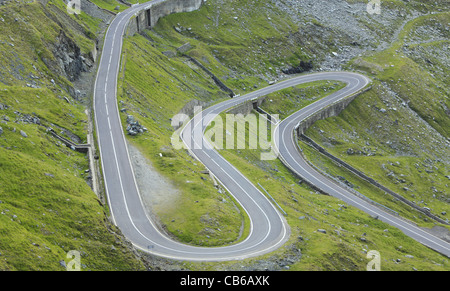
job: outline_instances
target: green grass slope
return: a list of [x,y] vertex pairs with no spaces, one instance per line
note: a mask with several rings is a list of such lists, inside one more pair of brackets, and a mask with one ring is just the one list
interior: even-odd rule
[[144,266],[130,249],[129,245],[107,218],[108,210],[100,201],[87,183],[90,173],[87,155],[71,150],[48,133],[46,128],[51,127],[58,133],[79,143],[86,143],[88,117],[85,112],[85,107],[71,94],[73,85],[58,67],[58,40],[63,31],[69,42],[77,44],[81,54],[87,58],[94,45],[99,21],[85,14],[75,17],[66,13],[64,3],[60,1],[50,1],[45,5],[39,2],[23,3],[9,2],[0,7],[0,46],[2,53],[0,57],[0,125],[1,129],[0,140],[0,270],[65,270],[73,258],[67,255],[69,251],[77,251],[80,255],[81,270],[143,270]]
[[[260,150],[226,149],[221,153],[252,181],[263,186],[286,213],[292,232],[289,242],[274,253],[237,262],[205,263],[170,262],[162,267],[155,260],[145,265],[108,219],[108,209],[90,189],[87,157],[68,148],[47,133],[46,127],[51,127],[63,135],[80,143],[86,142],[88,119],[85,110],[90,98],[80,100],[74,92],[78,67],[62,67],[62,56],[71,53],[92,61],[92,50],[101,34],[102,21],[85,13],[69,16],[62,1],[53,0],[46,2],[10,2],[0,7],[0,199],[0,270],[64,270],[71,259],[66,256],[71,249],[81,253],[81,270],[142,270],[146,268],[213,270],[365,270],[368,262],[367,254],[371,249],[381,253],[381,270],[450,270],[448,259],[407,237],[399,231],[334,198],[317,193],[293,176],[279,160],[260,161]],[[301,60],[319,62],[313,56],[330,54],[342,39],[333,39],[333,29],[314,19],[305,30],[273,1],[233,1],[209,0],[198,11],[170,15],[161,19],[155,28],[125,39],[118,91],[118,104],[124,128],[129,113],[148,130],[135,136],[127,136],[129,143],[138,149],[146,160],[180,195],[167,195],[165,205],[154,205],[152,210],[163,230],[180,242],[211,247],[235,243],[245,238],[249,230],[249,222],[241,207],[204,171],[204,167],[187,153],[174,147],[172,118],[189,104],[209,105],[229,98],[204,71],[177,50],[188,42],[191,47],[184,53],[195,58],[236,93],[243,94],[279,78],[283,69],[298,65]],[[448,28],[448,14],[441,11],[406,22],[395,43],[387,49],[362,55],[348,64],[347,69],[363,71],[374,79],[373,89],[355,99],[339,117],[318,122],[306,133],[331,152],[418,204],[445,218],[448,211],[448,109]],[[419,225],[430,228],[436,224],[338,167],[301,143],[311,161],[331,175],[345,177],[358,191],[391,208]],[[320,82],[290,89],[268,96],[262,108],[283,117],[342,85],[334,82]],[[426,13],[433,9],[432,1],[416,2],[386,1],[383,9],[399,10],[410,15],[415,12]],[[95,0],[98,6],[114,11],[126,8],[112,1]],[[304,40],[317,38],[316,30],[326,30],[328,38],[318,45]],[[366,22],[367,29],[379,29],[379,24]]]
[[[450,209],[448,191],[449,184],[448,180],[449,164],[448,129],[450,125],[450,120],[448,112],[449,100],[445,46],[448,45],[448,32],[441,28],[449,19],[449,13],[440,13],[417,18],[407,23],[399,36],[399,40],[387,49],[353,61],[350,68],[362,70],[371,75],[375,82],[372,90],[359,96],[340,116],[317,122],[306,134],[326,147],[330,152],[364,172],[387,187],[420,206],[430,208],[432,213],[439,216],[445,220]],[[420,39],[434,36],[417,33],[431,27],[436,28],[434,38],[439,40]],[[432,222],[424,216],[411,212],[405,216],[415,216],[414,220],[418,222]]]
[[[185,53],[195,58],[237,93],[242,94],[268,84],[272,80],[278,78],[282,69],[297,65],[300,60],[308,60],[311,56],[302,52],[317,50],[329,51],[331,47],[318,48],[312,44],[300,47],[291,37],[299,29],[286,13],[279,9],[271,2],[239,1],[239,5],[218,0],[207,2],[199,11],[171,15],[161,19],[156,27],[139,35],[126,38],[118,108],[127,109],[122,114],[125,129],[126,114],[133,114],[149,131],[129,138],[130,143],[136,145],[161,174],[175,184],[182,192],[172,207],[156,210],[165,229],[176,238],[184,242],[202,245],[219,245],[232,242],[217,231],[204,232],[214,226],[220,229],[227,226],[233,239],[239,238],[238,232],[245,217],[229,205],[222,205],[220,201],[229,201],[228,195],[219,195],[210,178],[200,179],[202,168],[183,150],[176,150],[169,141],[174,131],[169,120],[189,101],[196,100],[210,104],[227,98],[201,70],[176,50],[188,42],[191,48]],[[287,218],[292,230],[290,241],[274,253],[236,263],[184,263],[182,267],[197,270],[364,270],[369,260],[366,256],[369,250],[377,250],[381,254],[383,270],[446,270],[450,267],[447,259],[409,238],[399,231],[333,198],[319,194],[297,180],[279,161],[260,161],[260,151],[247,149],[227,149],[222,151],[223,155],[255,183],[260,183],[274,198],[287,214]],[[356,99],[341,116],[314,124],[309,133],[316,139],[324,134],[337,135],[344,126],[360,136],[368,125],[364,136],[369,144],[358,140],[358,145],[369,147],[373,142],[377,148],[376,153],[393,152],[388,143],[381,146],[373,132],[381,122],[380,133],[393,124],[401,107],[401,101],[383,115],[379,110],[387,93],[394,94],[387,82],[368,70],[378,67],[366,59],[362,57],[359,66],[356,60],[349,69],[361,70],[363,65],[370,64],[363,70],[376,79],[374,89]],[[262,108],[284,117],[297,108],[304,106],[327,92],[340,88],[340,84],[324,82],[283,91],[268,97]],[[384,169],[394,171],[398,165],[411,165],[420,146],[416,148],[403,148],[413,152],[404,159],[385,159]],[[380,194],[377,189],[345,174],[365,195],[375,196]],[[392,204],[388,204],[410,219],[429,227],[435,224]],[[418,113],[408,111],[401,127],[417,129]],[[343,141],[333,136],[329,143],[335,146],[348,146],[350,137],[346,136]],[[394,127],[387,135],[400,140],[408,136]],[[434,156],[446,151],[445,147],[436,147],[424,142]],[[422,175],[411,176],[406,184],[418,185]],[[435,202],[433,212],[446,211],[446,204]],[[201,218],[214,212],[216,224]],[[371,173],[370,163],[365,161],[361,165],[362,170]],[[383,72],[390,73],[395,67],[383,65]],[[391,197],[381,197],[380,203],[391,202]],[[446,186],[443,180],[435,186],[438,190]],[[320,157],[314,159],[315,152],[311,151],[310,157],[315,163]],[[411,70],[417,71],[418,67],[410,63]],[[232,221],[225,222],[224,217],[233,217]],[[403,70],[388,76],[397,76]],[[401,178],[401,173],[395,172],[395,176]],[[361,161],[362,154],[354,159]],[[368,158],[379,158],[378,154]]]

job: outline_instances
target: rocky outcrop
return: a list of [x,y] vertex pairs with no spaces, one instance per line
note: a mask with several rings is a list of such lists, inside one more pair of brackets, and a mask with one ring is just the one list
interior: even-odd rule
[[53,52],[56,59],[57,65],[57,70],[59,70],[62,75],[66,76],[69,81],[75,81],[80,76],[81,72],[87,71],[89,66],[92,66],[92,62],[88,65],[87,59],[82,56],[80,48],[71,38],[67,37],[63,30],[61,30],[59,35],[56,40],[55,47]]
[[309,71],[313,69],[313,65],[311,61],[304,61],[302,60],[298,66],[282,70],[283,72],[284,73],[289,75],[290,74],[297,74]]

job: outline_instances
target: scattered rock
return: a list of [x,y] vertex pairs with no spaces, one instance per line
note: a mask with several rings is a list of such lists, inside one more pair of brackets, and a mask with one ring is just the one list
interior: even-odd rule
[[127,117],[127,121],[128,125],[126,131],[127,129],[128,134],[134,136],[140,133],[147,131],[147,128],[146,128],[141,125],[140,125],[138,121],[135,121],[134,117],[132,115],[128,115]]
[[337,175],[339,176],[336,176],[339,180],[349,187],[352,188],[354,188],[354,185],[350,182],[344,177]]
[[29,137],[28,136],[23,130],[20,130],[20,134],[25,138]]
[[16,118],[16,122],[21,122],[29,124],[35,124],[39,125],[41,124],[40,120],[37,116],[33,116],[29,114],[23,114],[19,112],[15,112],[17,116]]

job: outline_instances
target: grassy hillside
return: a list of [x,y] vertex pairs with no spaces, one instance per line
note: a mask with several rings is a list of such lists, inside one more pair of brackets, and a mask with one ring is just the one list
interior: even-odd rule
[[[417,18],[407,23],[399,35],[398,40],[388,49],[354,60],[348,68],[363,70],[375,80],[373,89],[357,98],[340,116],[316,123],[306,134],[326,147],[330,152],[366,173],[384,185],[420,206],[430,208],[432,212],[445,220],[450,209],[448,191],[449,155],[448,130],[450,123],[448,108],[450,104],[447,77],[448,66],[447,50],[449,33],[442,26],[450,20],[448,13],[440,13]],[[421,217],[415,219],[418,223],[429,220],[425,216],[410,212],[410,215]],[[435,34],[417,33],[431,29]]]
[[[124,62],[119,108],[123,109],[124,129],[126,114],[133,114],[149,131],[129,138],[130,143],[138,147],[145,155],[148,163],[181,191],[170,207],[154,208],[163,227],[176,238],[187,243],[217,245],[229,243],[228,236],[236,240],[245,217],[230,205],[224,205],[221,201],[230,201],[230,197],[213,188],[214,181],[201,175],[202,168],[183,150],[175,150],[169,142],[173,132],[170,119],[188,103],[196,100],[204,106],[227,98],[203,71],[176,49],[189,42],[190,48],[184,53],[195,58],[237,93],[242,94],[266,85],[273,80],[286,77],[282,71],[303,61],[313,60],[314,68],[319,70],[326,57],[314,59],[313,55],[324,56],[337,49],[341,40],[345,44],[351,43],[349,39],[329,40],[321,47],[304,39],[321,37],[317,36],[318,26],[332,35],[333,29],[316,20],[311,20],[306,31],[298,30],[303,24],[272,2],[239,1],[239,5],[233,5],[233,1],[218,1],[209,1],[198,11],[171,15],[161,19],[156,27],[139,35],[128,37],[125,43]],[[299,182],[279,161],[259,161],[260,151],[227,149],[222,154],[253,181],[262,185],[286,212],[293,233],[289,242],[279,250],[269,255],[236,263],[183,263],[183,268],[197,269],[282,270],[364,270],[368,260],[365,256],[369,250],[378,250],[382,256],[382,270],[445,270],[449,268],[447,259],[409,238],[397,230],[331,197],[320,195]],[[369,144],[379,139],[373,133],[374,125],[383,122],[382,132],[399,139],[406,138],[397,128],[386,130],[388,119],[371,113],[376,104],[367,107],[366,95],[382,102],[387,83],[366,68],[365,72],[375,79],[375,88],[357,99],[340,117],[317,123],[308,134],[316,138],[320,135],[338,133],[342,124],[352,123],[352,134],[358,125],[364,130],[366,124],[370,128],[365,136],[370,137]],[[268,97],[262,107],[271,112],[284,116],[330,91],[340,88],[338,83],[323,82],[284,91]],[[399,206],[392,206],[391,198],[381,195],[380,202],[399,209],[402,215],[431,228],[434,224]],[[346,174],[344,175],[368,196],[380,195],[378,190]],[[348,65],[348,69],[361,70],[371,56],[362,56]],[[403,120],[405,128],[417,128],[417,113]],[[387,169],[415,161],[411,159],[386,161]],[[433,155],[445,153],[445,147],[426,144]],[[447,210],[446,203],[436,203],[437,212]],[[321,157],[314,158],[315,152],[309,151],[312,160],[322,166]],[[323,168],[336,176],[333,164]],[[373,169],[364,167],[372,164],[364,161],[361,167],[371,173]],[[405,6],[393,2],[392,10]],[[415,176],[410,179],[412,183],[422,178]],[[401,111],[398,104],[396,110],[391,109],[388,113]],[[216,215],[213,220],[204,220],[212,214]],[[229,230],[227,235],[222,232],[224,225]],[[383,71],[388,73],[394,67],[389,66]],[[395,76],[405,71],[400,70],[391,74]],[[346,144],[340,140],[332,145]],[[409,6],[405,12],[417,9]],[[365,104],[352,109],[359,102]],[[411,65],[411,69],[417,70],[418,66]],[[403,21],[397,19],[398,28]],[[225,221],[230,215],[234,220]],[[420,146],[411,150],[420,151]],[[368,67],[379,67],[370,63]]]
[[[206,169],[183,150],[176,150],[172,147],[171,138],[174,131],[170,120],[190,101],[197,100],[205,104],[229,97],[215,86],[210,78],[200,70],[189,67],[184,58],[170,59],[153,47],[154,43],[143,36],[137,35],[125,40],[123,59],[125,64],[119,86],[119,104],[125,131],[127,115],[131,115],[149,130],[137,136],[129,136],[129,141],[140,150],[150,165],[170,179],[170,183],[183,193],[164,207],[158,206],[153,210],[162,224],[162,228],[167,230],[182,242],[210,246],[227,244],[243,238],[240,233],[243,216],[236,203],[221,189],[217,189],[209,176],[202,172]],[[142,193],[150,192],[150,198],[155,186],[151,185],[140,189]],[[151,183],[158,184],[158,181],[152,181]]]
[[[315,71],[334,66],[361,71],[374,79],[374,89],[358,97],[339,117],[318,122],[306,133],[330,151],[420,205],[445,218],[448,214],[449,131],[448,107],[448,15],[444,1],[383,1],[383,13],[378,19],[347,11],[351,8],[364,7],[366,1],[304,1],[295,5],[288,1],[235,1],[209,0],[198,11],[170,15],[161,19],[155,28],[125,39],[118,91],[118,103],[124,128],[129,114],[148,130],[127,139],[143,156],[133,155],[134,163],[158,173],[157,180],[141,181],[141,191],[148,208],[168,234],[185,243],[206,246],[226,245],[244,239],[249,231],[248,219],[238,204],[205,171],[204,167],[184,150],[176,150],[173,145],[173,117],[180,112],[191,114],[193,105],[206,106],[229,98],[204,71],[177,49],[188,42],[191,47],[184,53],[197,60],[235,92],[241,94],[267,85],[272,81],[287,77],[282,71],[310,61]],[[61,0],[25,3],[10,1],[0,7],[0,227],[0,270],[64,270],[69,261],[66,254],[73,249],[81,253],[81,270],[141,270],[145,269],[246,270],[366,270],[368,250],[380,251],[382,270],[450,270],[448,259],[407,237],[399,231],[334,198],[317,193],[293,176],[279,161],[260,161],[260,150],[222,150],[223,155],[255,183],[260,183],[286,212],[292,232],[289,242],[277,251],[261,257],[237,262],[209,263],[181,263],[151,258],[144,262],[108,219],[109,212],[102,196],[97,197],[89,186],[91,181],[87,156],[67,148],[47,132],[47,126],[77,143],[87,142],[89,117],[86,113],[90,103],[90,83],[95,73],[96,54],[94,49],[110,16],[93,7],[79,15],[68,15]],[[358,191],[392,208],[419,225],[430,228],[437,225],[420,214],[412,211],[332,163],[301,143],[313,163],[332,175],[345,177]],[[343,85],[335,82],[318,82],[313,84],[290,89],[268,96],[263,108],[282,117]],[[94,0],[95,5],[115,12],[123,10],[125,5],[110,1]],[[337,5],[333,11],[347,17],[324,17],[325,10],[312,9],[326,4]],[[361,24],[359,29],[334,24],[340,19]],[[363,28],[365,33],[351,34]],[[155,188],[160,191],[155,202]]]
[[69,18],[62,1],[50,1],[44,5],[40,2],[23,3],[8,2],[0,7],[0,65],[0,259],[0,270],[63,270],[72,258],[66,255],[71,250],[79,251],[82,270],[135,270],[144,268],[120,233],[107,219],[108,211],[88,185],[90,173],[87,155],[71,150],[47,132],[47,127],[51,127],[58,133],[78,143],[86,143],[88,118],[85,112],[87,100],[80,100],[72,81],[79,80],[81,67],[60,64],[65,54],[73,56],[72,65],[83,58],[88,59],[95,43],[99,20],[84,13],[78,17]]

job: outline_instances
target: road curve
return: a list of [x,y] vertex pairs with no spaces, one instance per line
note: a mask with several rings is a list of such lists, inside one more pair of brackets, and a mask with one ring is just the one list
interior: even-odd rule
[[[348,81],[349,86],[339,91],[342,97],[357,91],[360,86],[352,86],[354,77],[366,80],[364,76],[348,73],[337,73],[304,75],[278,83],[238,98],[231,99],[206,109],[202,114],[203,118],[198,121],[195,117],[180,131],[184,144],[191,145],[190,150],[220,181],[242,206],[248,214],[251,222],[250,234],[245,240],[230,246],[207,248],[188,245],[174,241],[158,229],[147,214],[143,206],[129,157],[126,141],[117,105],[116,92],[122,45],[122,39],[129,19],[138,11],[162,0],[159,0],[133,6],[115,17],[110,24],[106,33],[94,89],[94,108],[96,128],[105,186],[112,219],[122,232],[137,248],[156,255],[179,260],[202,261],[238,260],[271,252],[284,244],[289,236],[289,228],[284,218],[263,194],[238,171],[221,156],[200,136],[194,133],[204,131],[206,126],[214,115],[240,103],[275,91],[302,83],[325,79]],[[291,123],[283,122],[277,129],[287,136],[292,136]],[[291,156],[295,158],[296,149],[278,147],[281,157]],[[323,183],[323,177],[314,172],[310,173]],[[292,123],[296,123],[295,114],[290,119]],[[336,192],[343,192],[333,184]],[[286,142],[284,135],[279,137]],[[341,199],[348,199],[346,195]],[[295,166],[295,162],[289,165]]]
[[[245,194],[239,202],[250,213],[251,227],[249,236],[241,242],[229,246],[210,248],[192,246],[180,243],[171,239],[164,233],[160,231],[147,214],[141,199],[128,153],[127,145],[117,105],[117,81],[120,62],[123,37],[129,19],[138,11],[160,1],[154,1],[134,6],[118,14],[111,22],[106,33],[94,89],[94,110],[96,127],[104,181],[112,219],[122,232],[137,248],[156,255],[180,260],[205,261],[237,260],[259,255],[272,251],[281,246],[289,238],[289,229],[285,220],[274,207],[243,175],[239,175],[229,163],[222,164],[222,169],[228,176],[217,175],[222,181],[227,179],[236,181],[234,185],[224,184],[233,194],[239,187]],[[205,148],[205,151],[194,151],[198,157],[203,157],[213,153]]]
[[326,106],[340,100],[365,87],[370,81],[365,77],[354,73],[342,72],[337,73],[325,73],[320,75],[323,80],[335,80],[347,83],[345,88],[301,109],[283,120],[277,126],[274,135],[281,137],[277,145],[277,153],[282,162],[294,172],[307,181],[324,192],[342,200],[348,204],[356,207],[370,215],[379,219],[399,229],[412,238],[434,250],[450,258],[450,244],[442,239],[434,236],[415,225],[411,222],[394,215],[387,211],[356,196],[346,189],[332,180],[326,177],[311,166],[304,158],[301,153],[296,139],[294,135],[294,131],[298,124],[312,114],[320,110]]

